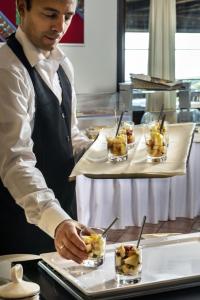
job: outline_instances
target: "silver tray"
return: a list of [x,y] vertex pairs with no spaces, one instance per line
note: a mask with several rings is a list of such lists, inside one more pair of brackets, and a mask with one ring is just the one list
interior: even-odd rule
[[[40,255],[42,259],[38,265],[47,272],[78,299],[119,299],[132,298],[140,296],[185,288],[200,285],[200,233],[193,233],[174,236],[145,240],[140,243],[143,245],[143,265],[142,278],[141,283],[123,286],[117,284],[115,279],[114,260],[114,249],[119,243],[107,246],[105,262],[100,268],[93,269],[87,268],[74,262],[63,259],[56,253],[48,253]],[[124,245],[132,242],[127,242]]]

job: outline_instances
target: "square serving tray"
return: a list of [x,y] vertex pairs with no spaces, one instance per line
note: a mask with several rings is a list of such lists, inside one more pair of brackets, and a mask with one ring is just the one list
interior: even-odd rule
[[[41,254],[41,261],[37,264],[65,288],[78,299],[119,299],[132,298],[144,295],[148,295],[173,290],[181,289],[200,285],[200,233],[187,234],[158,238],[140,241],[143,248],[143,261],[142,278],[141,282],[124,286],[117,284],[115,279],[114,258],[114,249],[122,243],[113,244],[107,246],[105,261],[103,265],[98,268],[92,269],[61,258],[56,252]],[[136,244],[136,241],[123,243],[126,244],[132,243]]]
[[104,179],[108,178],[112,179],[117,178],[162,178],[180,175],[185,175],[187,171],[187,164],[193,139],[193,135],[195,127],[195,123],[180,123],[176,124],[168,124],[169,138],[169,146],[167,152],[167,160],[163,162],[157,163],[148,162],[147,157],[146,146],[144,136],[144,129],[143,125],[135,126],[134,128],[135,138],[136,138],[134,147],[128,151],[128,160],[118,163],[109,162],[107,159],[107,148],[106,135],[113,132],[113,128],[105,128],[101,130],[98,137],[77,163],[72,171],[69,179],[72,180],[79,175],[84,175],[90,178],[99,179]]

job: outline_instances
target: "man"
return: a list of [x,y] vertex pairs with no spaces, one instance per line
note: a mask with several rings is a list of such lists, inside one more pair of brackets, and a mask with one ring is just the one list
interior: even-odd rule
[[0,154],[0,254],[19,253],[39,253],[57,250],[63,257],[74,260],[79,263],[87,257],[85,246],[78,234],[82,225],[70,218],[73,214],[75,184],[69,182],[68,178],[74,165],[74,153],[83,149],[89,145],[89,140],[82,136],[77,128],[75,94],[73,84],[73,71],[71,63],[56,46],[69,27],[76,8],[76,0],[17,0],[17,7],[22,21],[15,34],[8,39],[7,43],[0,48],[0,139],[1,143]]

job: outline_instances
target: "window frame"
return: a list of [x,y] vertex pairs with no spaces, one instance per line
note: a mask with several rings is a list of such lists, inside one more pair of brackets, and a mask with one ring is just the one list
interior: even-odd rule
[[117,4],[117,91],[119,91],[119,83],[124,82],[125,78],[125,2],[127,1],[123,0],[116,0],[118,1]]

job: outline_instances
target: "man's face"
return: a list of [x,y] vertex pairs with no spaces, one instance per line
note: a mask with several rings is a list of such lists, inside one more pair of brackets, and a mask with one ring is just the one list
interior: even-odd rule
[[31,10],[27,11],[25,1],[23,0],[18,0],[18,7],[21,17],[21,27],[28,37],[33,44],[37,47],[43,50],[51,50],[55,47],[62,37],[66,32],[70,24],[76,8],[76,0],[32,0]]

